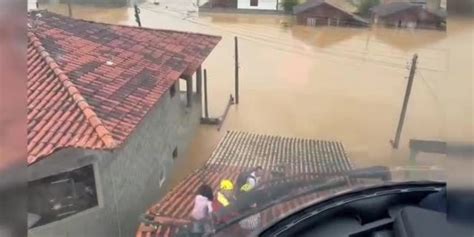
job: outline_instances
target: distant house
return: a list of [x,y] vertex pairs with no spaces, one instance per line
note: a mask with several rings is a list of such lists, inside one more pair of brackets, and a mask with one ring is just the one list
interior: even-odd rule
[[206,8],[222,8],[237,9],[237,0],[209,0],[201,6],[199,7]]
[[[27,80],[27,112],[28,212],[31,219],[28,236],[78,236],[132,236],[136,229],[139,214],[155,202],[163,194],[162,185],[166,183],[175,160],[181,158],[198,126],[201,115],[201,65],[219,41],[220,37],[191,33],[105,24],[73,19],[45,11],[35,11],[28,14]],[[179,91],[181,81],[186,83],[186,94]],[[197,83],[195,91],[192,84]]]
[[232,9],[237,11],[241,10],[241,12],[253,12],[251,11],[259,12],[263,12],[271,10],[276,11],[280,10],[280,4],[281,0],[210,0],[204,4],[200,7],[200,11],[205,11],[209,9],[226,10],[232,10]]
[[299,24],[311,26],[323,25],[342,26],[366,26],[368,23],[368,21],[354,14],[353,11],[335,3],[334,1],[328,0],[309,0],[304,3],[294,7],[293,11],[296,16],[297,23]]
[[237,6],[238,9],[249,9],[268,10],[278,10],[279,6],[278,7],[279,1],[277,0],[237,0],[238,3]]
[[372,22],[375,24],[393,27],[425,28],[430,29],[440,29],[444,28],[444,24],[446,20],[445,12],[440,11],[428,10],[425,6],[417,4],[406,2],[390,2],[392,3],[383,4],[375,7],[371,9],[372,18]]

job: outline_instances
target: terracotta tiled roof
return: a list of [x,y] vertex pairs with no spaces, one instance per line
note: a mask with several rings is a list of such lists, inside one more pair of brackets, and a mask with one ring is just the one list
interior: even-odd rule
[[[199,186],[204,183],[216,188],[222,178],[236,180],[239,173],[252,167],[261,166],[266,170],[262,182],[268,182],[272,180],[270,171],[275,169],[277,165],[286,164],[285,174],[293,177],[292,180],[313,180],[317,177],[334,174],[351,170],[351,165],[342,145],[338,142],[322,141],[275,136],[262,135],[242,132],[231,131],[226,134],[204,167],[198,169],[182,181],[163,197],[161,201],[149,209],[149,212],[159,217],[167,217],[178,221],[187,220],[193,206],[193,200]],[[320,193],[302,197],[288,202],[282,203],[262,213],[262,223],[268,223],[280,215],[309,201],[314,200],[328,193]],[[160,225],[158,229],[154,230],[142,224],[137,230],[137,237],[154,236],[172,236],[179,229],[169,225]]]
[[161,96],[182,76],[191,76],[220,40],[220,37],[191,33],[103,24],[73,19],[45,11],[29,12],[28,21],[28,147],[28,163],[31,164],[60,148],[71,147],[98,149],[113,149],[122,144]]

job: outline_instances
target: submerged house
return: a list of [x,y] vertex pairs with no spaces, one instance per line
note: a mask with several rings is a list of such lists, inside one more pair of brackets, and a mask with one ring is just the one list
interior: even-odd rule
[[344,6],[332,0],[309,0],[304,3],[294,7],[293,11],[296,16],[296,20],[298,24],[312,26],[322,25],[337,26],[366,26],[369,22],[361,17],[354,14],[355,8],[353,7],[351,8],[345,5]]
[[[28,192],[29,236],[132,236],[138,223],[138,216],[164,194],[159,190],[170,175],[169,171],[176,159],[180,159],[198,126],[201,115],[201,65],[219,41],[220,37],[201,34],[113,25],[78,20],[45,11],[35,11],[28,14],[27,81]],[[179,83],[186,83],[186,93],[179,91]]]
[[204,4],[200,7],[200,11],[205,11],[209,9],[228,10],[233,10],[245,12],[250,11],[264,12],[270,10],[276,11],[280,9],[280,4],[281,0],[209,0]]
[[277,0],[237,0],[237,8],[240,9],[249,9],[268,10],[278,10],[279,8],[279,1]]
[[445,29],[446,13],[441,10],[434,10],[423,5],[406,2],[389,2],[391,3],[381,4],[371,9],[372,21],[374,24],[392,27],[437,29]]

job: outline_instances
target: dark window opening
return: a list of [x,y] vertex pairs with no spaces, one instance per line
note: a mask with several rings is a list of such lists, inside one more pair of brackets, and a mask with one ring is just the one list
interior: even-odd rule
[[172,153],[172,158],[175,159],[177,158],[178,154],[178,149],[179,148],[175,147]]
[[250,6],[258,6],[258,0],[250,0]]
[[176,93],[176,83],[174,83],[170,88],[170,95],[172,99],[175,95]]
[[98,203],[93,166],[89,165],[78,169],[51,176],[37,180],[28,183],[28,213],[39,216],[39,220],[30,227],[32,228],[60,220],[96,206]]

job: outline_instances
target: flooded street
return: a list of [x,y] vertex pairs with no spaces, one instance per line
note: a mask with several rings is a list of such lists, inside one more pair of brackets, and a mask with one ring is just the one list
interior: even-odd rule
[[[201,125],[186,158],[179,161],[171,185],[183,178],[206,161],[222,135],[228,130],[235,130],[266,134],[339,141],[343,143],[354,166],[381,165],[403,165],[408,161],[408,139],[442,140],[470,142],[474,141],[473,114],[473,60],[464,51],[473,52],[472,34],[474,23],[455,20],[448,20],[448,32],[425,30],[405,30],[374,28],[353,28],[285,26],[280,22],[292,22],[291,17],[262,15],[197,14],[191,0],[166,0],[157,6],[150,2],[141,3],[141,22],[144,27],[197,32],[223,36],[222,40],[204,64],[208,74],[209,110],[211,117],[221,116],[224,111],[229,95],[234,93],[234,36],[239,37],[240,79],[240,105],[232,106],[220,132],[213,126]],[[73,5],[73,17],[107,23],[136,25],[132,8],[98,8]],[[394,151],[388,141],[394,137],[407,82],[409,63],[415,52],[420,56],[399,149]],[[67,6],[59,4],[40,5],[41,8],[67,15]]]

